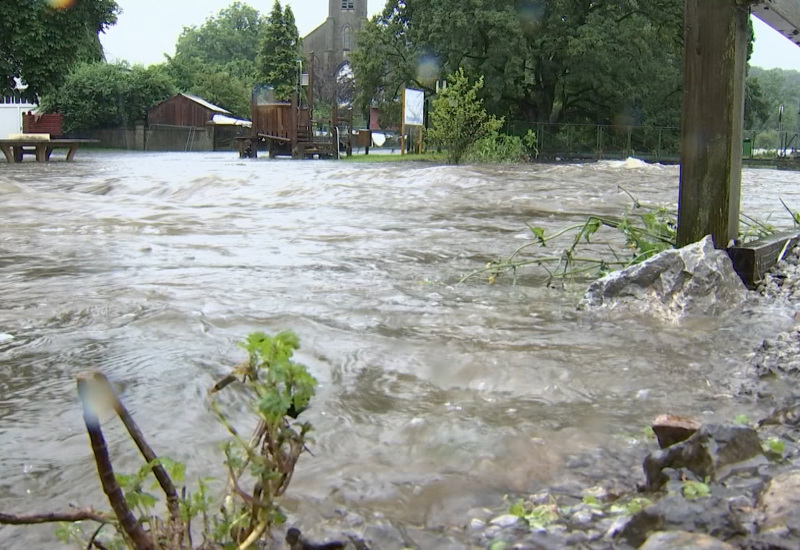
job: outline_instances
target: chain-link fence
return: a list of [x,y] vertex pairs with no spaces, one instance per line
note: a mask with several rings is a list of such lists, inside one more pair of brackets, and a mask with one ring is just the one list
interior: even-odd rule
[[529,131],[535,132],[540,157],[546,158],[597,159],[621,159],[632,157],[656,161],[678,161],[680,157],[680,127],[617,126],[609,125],[532,123],[513,121],[506,125],[506,133],[522,137]]

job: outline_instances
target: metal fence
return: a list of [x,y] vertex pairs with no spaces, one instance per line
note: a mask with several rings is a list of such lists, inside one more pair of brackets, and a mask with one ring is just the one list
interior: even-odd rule
[[632,157],[656,161],[678,161],[680,157],[680,127],[616,126],[610,125],[532,123],[513,121],[506,124],[505,133],[523,137],[529,130],[535,132],[540,157],[548,158],[597,159],[621,159]]
[[[535,131],[540,158],[587,159],[621,159],[632,157],[653,161],[680,162],[680,127],[622,126],[562,123],[564,124],[534,123],[513,121],[506,124],[504,131],[509,134],[522,137],[529,131]],[[742,159],[766,159],[793,156],[800,152],[800,134],[793,132],[773,132],[768,136],[761,132],[746,129],[743,133]]]

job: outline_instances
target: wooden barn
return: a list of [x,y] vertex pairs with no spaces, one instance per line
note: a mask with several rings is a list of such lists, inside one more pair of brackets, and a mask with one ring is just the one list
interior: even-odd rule
[[213,119],[214,115],[220,115],[232,116],[229,111],[190,94],[180,93],[151,108],[148,112],[147,121],[149,126],[158,125],[193,127],[202,128]]

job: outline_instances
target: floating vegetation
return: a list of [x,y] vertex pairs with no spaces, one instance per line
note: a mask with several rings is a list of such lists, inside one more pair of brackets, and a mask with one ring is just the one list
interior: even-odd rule
[[[519,269],[538,266],[543,271],[544,281],[547,286],[558,280],[590,279],[600,277],[610,272],[640,263],[666,250],[675,248],[677,233],[677,211],[663,206],[656,206],[644,204],[620,186],[620,191],[628,195],[632,202],[619,217],[590,214],[584,222],[571,225],[549,234],[541,227],[526,223],[532,239],[515,249],[508,257],[491,261],[483,268],[470,273],[460,279],[459,284],[474,278],[482,279],[494,285],[501,277],[512,276],[512,284],[516,284]],[[776,233],[777,229],[772,225],[742,213],[740,217],[740,232],[737,242],[741,244],[765,238]],[[800,213],[795,213],[781,201],[796,225],[800,225]],[[598,236],[604,228],[613,230],[608,239],[601,241]],[[566,244],[564,248],[555,248],[555,242]],[[542,249],[547,249],[547,253],[542,253]]]

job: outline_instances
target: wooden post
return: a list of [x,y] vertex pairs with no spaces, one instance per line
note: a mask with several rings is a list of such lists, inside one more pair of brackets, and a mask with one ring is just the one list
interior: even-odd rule
[[298,143],[298,122],[299,98],[296,92],[292,94],[291,103],[289,136],[290,142],[289,148],[293,159],[302,158],[298,156],[299,152],[297,147]]
[[730,241],[737,237],[740,200],[742,137],[744,104],[744,79],[749,37],[749,6],[737,0],[685,0],[684,43],[684,74],[681,167],[677,243],[679,247],[695,242],[711,233],[717,248],[727,248]]
[[405,84],[403,87],[401,98],[401,136],[400,140],[401,146],[401,155],[405,155],[405,150],[406,146],[405,137],[406,128],[405,123]]

